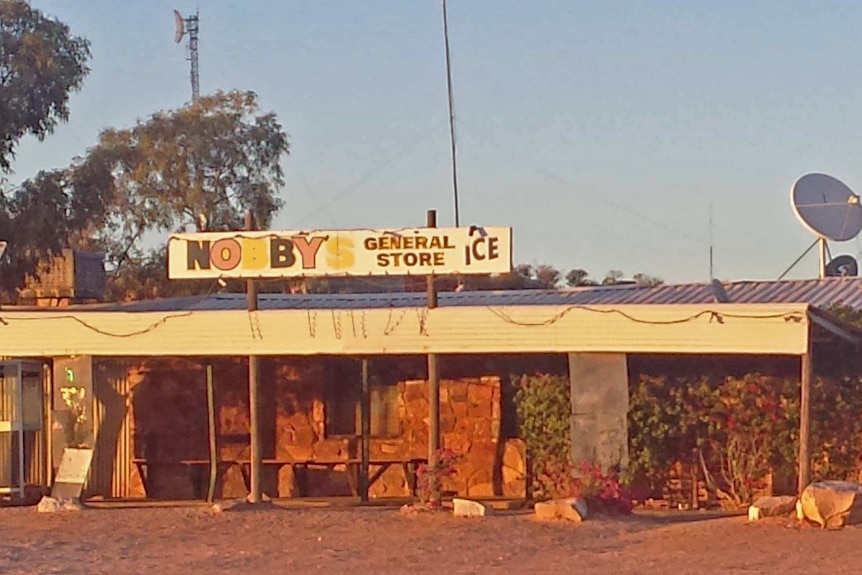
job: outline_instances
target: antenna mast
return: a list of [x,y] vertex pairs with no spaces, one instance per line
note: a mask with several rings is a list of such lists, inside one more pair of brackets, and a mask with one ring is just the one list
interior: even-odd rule
[[709,278],[711,282],[714,278],[714,248],[713,225],[713,207],[711,203],[709,205]]
[[451,152],[453,182],[454,204],[454,214],[455,226],[458,227],[460,223],[459,210],[458,183],[457,173],[456,146],[454,122],[454,103],[451,74],[447,11],[446,0],[442,0],[443,23],[444,33],[446,70],[448,99]]
[[190,70],[190,77],[192,90],[193,102],[197,103],[199,96],[199,71],[198,48],[199,18],[199,14],[197,9],[195,15],[191,16],[186,19],[186,24],[189,36],[188,50],[189,54],[188,59],[191,63]]
[[199,85],[199,68],[198,49],[199,27],[199,12],[197,9],[195,14],[184,18],[178,11],[174,10],[175,22],[175,42],[178,44],[186,33],[189,38],[187,46],[187,59],[190,63],[190,79],[192,91],[192,102],[197,103],[200,94]]

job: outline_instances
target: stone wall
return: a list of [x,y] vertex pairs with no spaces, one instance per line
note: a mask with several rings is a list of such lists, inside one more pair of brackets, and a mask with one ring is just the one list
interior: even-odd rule
[[[207,465],[195,466],[196,474],[176,462],[183,460],[208,460],[207,414],[205,372],[201,363],[184,360],[125,361],[131,389],[130,411],[133,455],[160,463],[149,470],[150,498],[194,498],[206,490]],[[326,436],[326,387],[351,376],[355,361],[331,358],[262,359],[261,366],[261,434],[264,459],[297,460],[355,458],[359,456],[359,438],[355,436]],[[441,381],[441,438],[443,445],[462,455],[455,472],[444,488],[459,495],[477,497],[494,495],[523,496],[525,483],[524,447],[520,439],[501,440],[501,388],[498,376],[456,378]],[[214,390],[218,454],[221,459],[249,459],[250,447],[246,362],[239,360],[217,360],[214,364]],[[397,432],[391,437],[371,437],[370,456],[427,457],[428,428],[428,382],[401,377],[389,383],[396,387]],[[331,496],[351,494],[346,469],[340,465],[331,470],[311,468],[308,475],[308,496]],[[293,497],[298,495],[296,480],[290,467],[263,466],[262,489],[271,497]],[[408,496],[409,489],[401,466],[391,465],[370,488],[371,497]],[[242,497],[247,492],[240,468],[221,466],[216,487],[216,497]],[[146,496],[137,470],[133,465],[130,496]]]

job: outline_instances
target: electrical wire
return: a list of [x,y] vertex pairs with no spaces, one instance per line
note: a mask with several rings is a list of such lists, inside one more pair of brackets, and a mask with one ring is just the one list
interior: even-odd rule
[[723,318],[746,319],[783,319],[787,321],[801,321],[801,317],[797,312],[772,314],[735,314],[712,310],[704,310],[687,317],[669,320],[647,320],[639,318],[616,308],[601,309],[580,305],[571,305],[549,318],[539,321],[524,321],[516,320],[501,310],[488,306],[488,310],[507,323],[524,327],[541,327],[551,325],[559,321],[571,312],[577,310],[601,314],[617,314],[634,323],[650,325],[676,325],[691,322],[708,315],[711,322],[714,318],[719,323],[723,323]]
[[[545,178],[563,186],[580,195],[587,197],[597,204],[601,204],[629,215],[667,233],[670,233],[705,246],[710,246],[714,245],[711,241],[646,215],[639,211],[627,205],[610,199],[605,195],[588,192],[568,179],[537,164],[524,154],[515,152],[498,143],[494,138],[474,130],[472,125],[465,123],[463,119],[458,121],[462,132],[467,128],[466,134],[476,136],[484,142],[494,147],[499,151],[505,153],[522,165],[532,170]],[[723,252],[750,257],[750,255],[733,249],[729,249],[723,246],[714,246]]]
[[405,156],[433,134],[442,121],[434,121],[415,138],[405,145],[399,146],[396,152],[389,156],[384,160],[365,172],[356,180],[341,191],[332,196],[326,201],[320,204],[309,212],[294,221],[298,224],[304,222],[321,211],[323,211],[343,198],[355,192],[378,174]]
[[29,321],[52,321],[65,319],[74,321],[86,328],[101,335],[117,338],[127,338],[145,334],[150,332],[167,323],[169,320],[191,316],[194,312],[189,311],[183,313],[167,315],[143,329],[130,332],[120,333],[109,332],[97,327],[74,315],[68,315],[41,317],[16,317],[12,316],[0,317],[0,321],[3,325],[7,325],[11,322],[20,321],[24,322]]

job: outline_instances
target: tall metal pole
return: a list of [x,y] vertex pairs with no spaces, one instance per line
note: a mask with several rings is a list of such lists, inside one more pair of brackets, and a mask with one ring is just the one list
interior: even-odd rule
[[[437,450],[440,446],[439,385],[438,358],[436,353],[428,353],[427,361],[429,396],[429,426],[428,449],[428,461],[432,470],[436,470],[437,460],[436,462]],[[437,307],[437,295],[433,274],[427,278],[427,309],[433,309]],[[428,210],[426,217],[426,228],[437,228],[436,210]],[[439,502],[439,486],[434,483],[431,490],[431,502],[435,504]]]
[[448,100],[451,153],[453,186],[454,202],[454,219],[456,228],[460,225],[459,202],[456,151],[456,145],[454,121],[454,103],[451,72],[447,10],[446,0],[442,0],[443,22],[444,31],[445,55]]
[[[250,436],[251,450],[250,473],[250,484],[249,503],[257,503],[261,501],[261,493],[260,480],[262,461],[260,440],[259,417],[259,358],[255,355],[249,355],[248,372],[250,419]],[[246,283],[247,307],[249,313],[257,312],[258,307],[257,290],[255,280],[249,279]],[[255,228],[253,216],[249,210],[245,215],[245,229],[252,232]]]
[[713,227],[713,209],[712,204],[709,204],[709,278],[711,282],[714,278],[714,262]]

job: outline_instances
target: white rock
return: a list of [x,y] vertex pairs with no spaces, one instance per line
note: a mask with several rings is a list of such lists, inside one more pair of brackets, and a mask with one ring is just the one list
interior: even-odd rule
[[804,489],[800,499],[801,506],[804,517],[826,528],[838,528],[847,525],[862,523],[862,484],[848,481],[823,481],[812,483]]
[[37,512],[42,513],[47,513],[60,511],[62,507],[57,499],[48,496],[44,496],[40,501],[37,506]]
[[51,513],[61,511],[79,511],[83,509],[83,507],[79,500],[66,498],[62,499],[58,499],[44,495],[37,506],[37,512],[42,513]]
[[454,512],[454,516],[459,517],[481,517],[486,515],[488,510],[486,506],[482,503],[470,500],[458,498],[453,498]]
[[761,512],[760,508],[756,507],[755,505],[751,505],[748,509],[748,521],[756,521],[762,518]]
[[558,503],[564,504],[572,508],[577,512],[581,519],[586,519],[588,514],[588,508],[587,503],[585,499],[581,497],[575,498],[568,498]]
[[793,512],[795,508],[797,500],[795,496],[764,496],[757,499],[749,508],[749,520],[754,521],[758,520],[764,517],[783,516],[787,516]]
[[534,506],[534,512],[537,518],[545,520],[558,518],[558,516],[556,503],[552,501],[547,501],[543,502],[537,502]]

